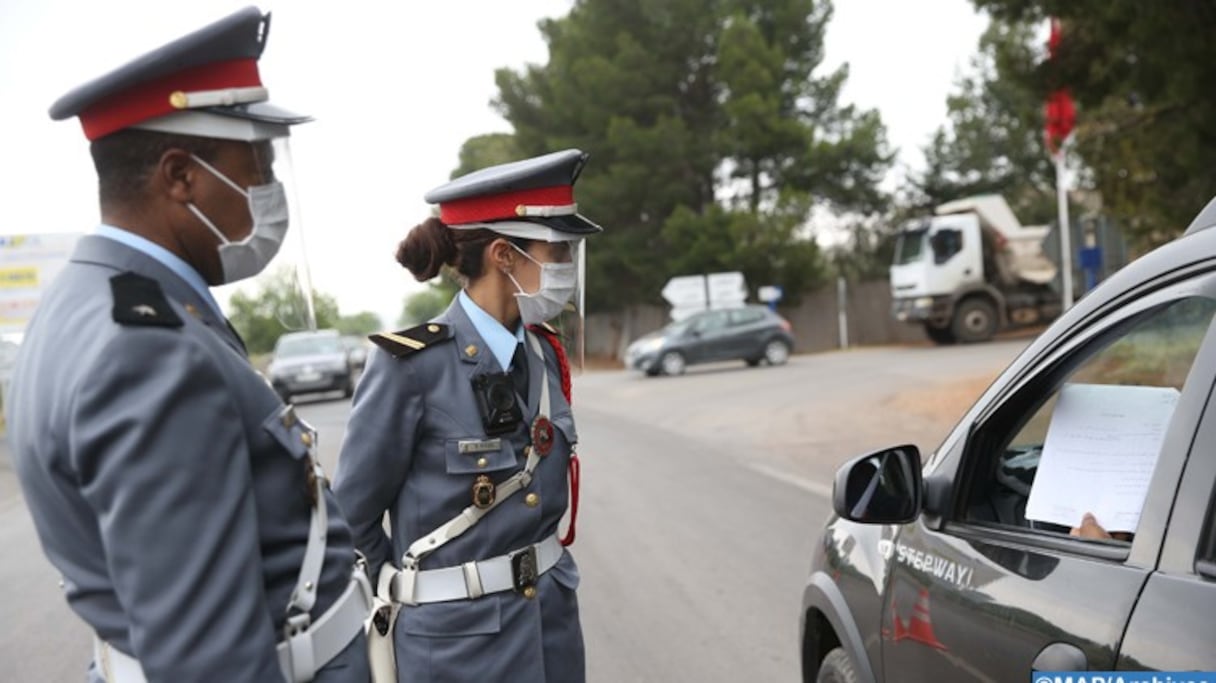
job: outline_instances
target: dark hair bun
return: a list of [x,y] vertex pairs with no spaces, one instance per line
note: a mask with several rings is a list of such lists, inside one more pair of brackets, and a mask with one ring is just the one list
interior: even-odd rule
[[411,229],[399,244],[396,255],[397,261],[410,272],[420,282],[430,280],[438,274],[444,264],[454,264],[457,254],[457,248],[449,228],[437,218],[432,217]]

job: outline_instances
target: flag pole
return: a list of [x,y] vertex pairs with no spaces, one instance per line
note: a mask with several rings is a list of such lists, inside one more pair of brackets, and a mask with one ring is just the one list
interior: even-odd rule
[[1063,140],[1054,156],[1058,201],[1058,216],[1060,236],[1062,283],[1063,309],[1068,310],[1074,303],[1073,292],[1071,239],[1065,178],[1064,144]]

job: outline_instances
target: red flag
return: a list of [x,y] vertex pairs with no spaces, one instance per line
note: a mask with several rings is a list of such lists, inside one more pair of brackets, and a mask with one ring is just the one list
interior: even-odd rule
[[[1061,87],[1053,91],[1049,96],[1044,106],[1045,120],[1045,141],[1050,153],[1054,155],[1075,127],[1076,119],[1075,105],[1067,89]],[[1061,42],[1061,32],[1058,20],[1052,18],[1050,36],[1048,41],[1049,59],[1055,59]]]

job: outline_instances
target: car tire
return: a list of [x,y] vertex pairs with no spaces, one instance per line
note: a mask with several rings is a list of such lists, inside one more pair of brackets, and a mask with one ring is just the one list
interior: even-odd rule
[[997,326],[997,313],[995,307],[985,298],[970,298],[963,301],[956,309],[951,326],[951,331],[956,340],[962,343],[974,343],[990,340],[995,333]]
[[956,340],[950,327],[936,327],[926,324],[923,329],[930,340],[939,345],[949,345],[954,344]]
[[790,345],[781,339],[773,339],[766,344],[764,350],[764,360],[771,366],[777,366],[785,364],[788,360],[790,351]]
[[853,663],[847,652],[841,647],[837,647],[828,652],[820,664],[815,683],[858,683],[860,679]]
[[673,376],[682,375],[686,368],[686,361],[683,355],[677,351],[667,351],[660,359],[659,363],[663,373],[669,376]]

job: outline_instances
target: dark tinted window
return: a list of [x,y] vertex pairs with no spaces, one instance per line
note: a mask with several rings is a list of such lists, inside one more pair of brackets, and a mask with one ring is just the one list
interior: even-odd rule
[[939,264],[947,262],[951,257],[961,251],[963,244],[963,235],[961,230],[955,229],[942,229],[930,236],[930,241],[935,263]]

